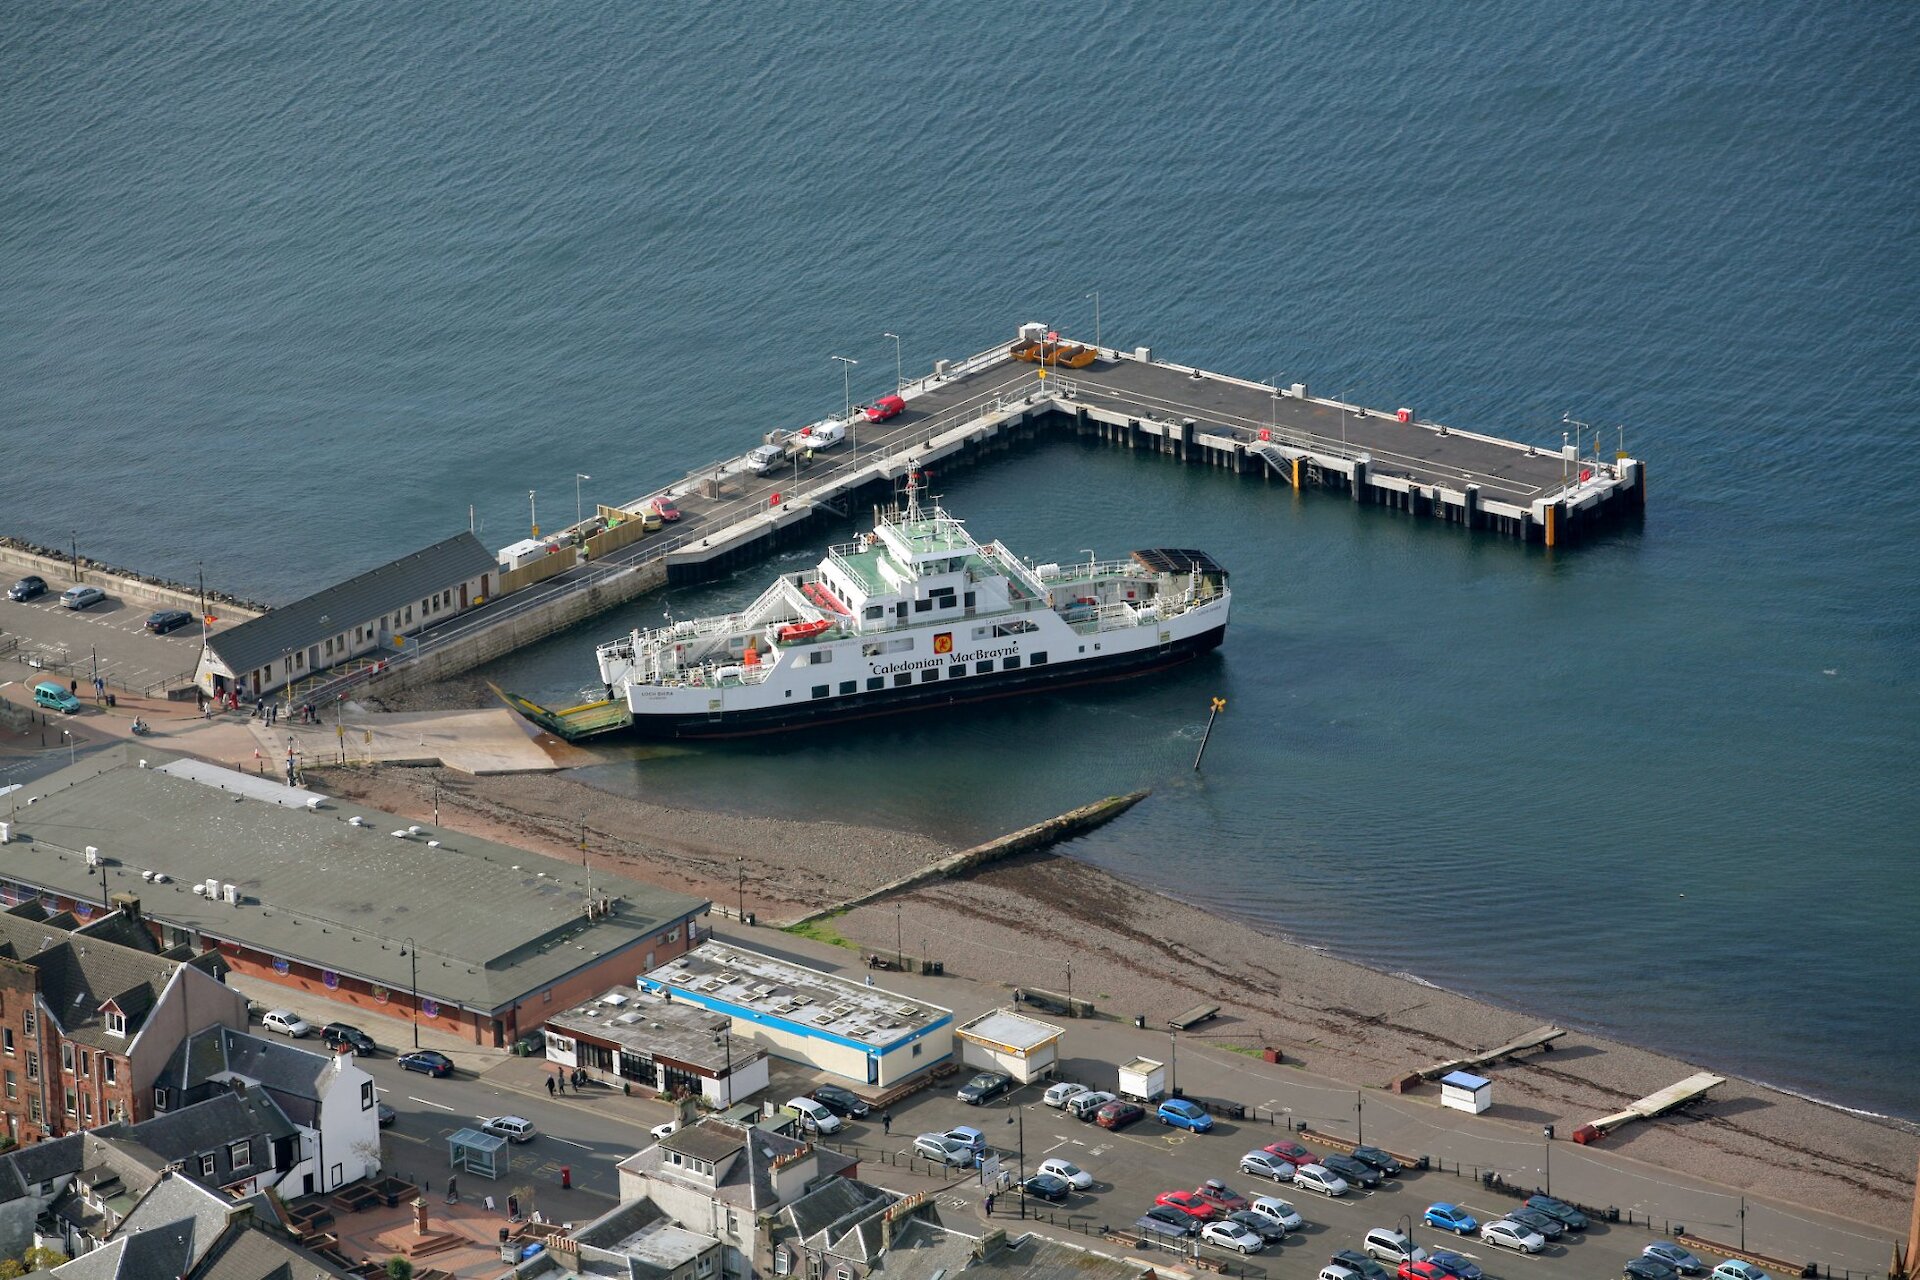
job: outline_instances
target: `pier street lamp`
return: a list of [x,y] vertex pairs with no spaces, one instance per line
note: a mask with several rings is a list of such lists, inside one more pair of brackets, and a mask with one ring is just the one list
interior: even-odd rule
[[74,765],[76,757],[75,754],[76,750],[74,736],[69,730],[61,729],[62,736],[67,739],[70,753],[70,766]]
[[882,337],[892,339],[896,349],[896,394],[904,385],[901,351],[901,338],[896,334],[889,332],[883,333]]
[[1341,439],[1343,456],[1347,450],[1347,439],[1346,422],[1349,396],[1356,390],[1360,389],[1361,384],[1351,384],[1340,395],[1342,416],[1341,423]]
[[1024,1109],[1009,1097],[1009,1103],[1015,1113],[1007,1118],[1006,1123],[1012,1125],[1017,1124],[1017,1142],[1019,1177],[1019,1211],[1021,1219],[1025,1219],[1026,1181],[1024,1158]]
[[737,856],[736,861],[737,876],[738,920],[743,926],[745,922],[744,901],[744,856]]
[[403,948],[401,954],[410,959],[410,992],[411,1018],[413,1026],[413,1046],[416,1051],[419,1047],[418,1030],[418,1019],[419,1003],[417,979],[417,946],[412,936],[403,939]]
[[851,448],[857,454],[857,429],[854,425],[851,418],[850,383],[850,371],[859,361],[848,357],[833,355],[830,360],[842,363],[843,371],[843,421],[847,422],[853,436]]
[[1101,347],[1100,295],[1097,290],[1084,296],[1094,301],[1096,326],[1096,348]]
[[593,479],[590,475],[582,473],[576,473],[576,528],[582,521],[581,482]]

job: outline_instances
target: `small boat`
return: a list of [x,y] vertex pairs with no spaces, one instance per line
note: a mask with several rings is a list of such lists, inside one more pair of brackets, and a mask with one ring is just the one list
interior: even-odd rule
[[829,628],[833,623],[825,618],[805,622],[782,625],[776,632],[777,640],[784,643],[806,639],[819,634]]

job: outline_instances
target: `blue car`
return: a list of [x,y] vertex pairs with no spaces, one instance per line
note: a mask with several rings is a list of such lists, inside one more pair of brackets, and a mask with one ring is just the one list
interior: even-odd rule
[[1199,1106],[1184,1099],[1172,1099],[1161,1103],[1155,1117],[1163,1124],[1182,1128],[1195,1133],[1206,1133],[1214,1127],[1213,1118]]
[[1429,1206],[1423,1216],[1427,1224],[1438,1229],[1469,1235],[1478,1230],[1478,1221],[1464,1208],[1447,1202],[1438,1202]]

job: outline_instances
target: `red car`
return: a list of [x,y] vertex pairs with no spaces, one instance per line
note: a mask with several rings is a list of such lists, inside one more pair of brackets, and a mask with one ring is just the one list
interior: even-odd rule
[[1141,1120],[1145,1114],[1142,1108],[1134,1103],[1116,1100],[1100,1107],[1095,1114],[1095,1122],[1100,1127],[1112,1130],[1118,1130]]
[[1404,1261],[1398,1269],[1399,1280],[1452,1280],[1448,1272],[1437,1264],[1427,1259]]
[[1211,1179],[1194,1190],[1193,1195],[1214,1206],[1223,1214],[1249,1209],[1250,1205],[1248,1199],[1218,1180]]
[[1296,1142],[1284,1139],[1265,1146],[1264,1150],[1299,1167],[1303,1165],[1319,1163],[1319,1157]]
[[904,399],[897,395],[888,395],[880,398],[872,404],[863,407],[863,412],[869,421],[877,422],[887,420],[903,412],[906,406]]
[[681,518],[682,512],[670,503],[665,497],[654,499],[648,504],[651,510],[666,522],[673,522]]
[[1156,1197],[1156,1204],[1176,1209],[1201,1222],[1211,1221],[1223,1216],[1223,1211],[1215,1205],[1195,1192],[1175,1190],[1162,1193]]

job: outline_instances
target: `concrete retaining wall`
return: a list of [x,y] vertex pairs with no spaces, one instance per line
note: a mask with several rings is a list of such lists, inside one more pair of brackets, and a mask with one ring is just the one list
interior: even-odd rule
[[[10,580],[34,574],[51,582],[97,586],[114,598],[157,608],[182,608],[198,616],[201,593],[194,587],[149,577],[81,557],[77,577],[72,557],[14,538],[0,537],[0,575]],[[265,614],[267,606],[210,590],[205,594],[209,606],[222,620],[244,621]]]

